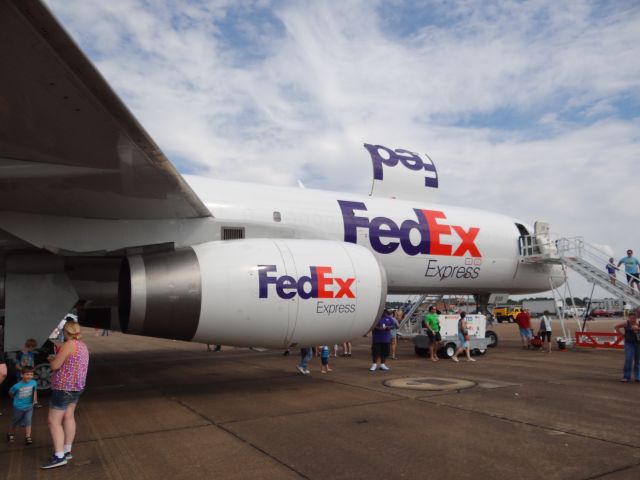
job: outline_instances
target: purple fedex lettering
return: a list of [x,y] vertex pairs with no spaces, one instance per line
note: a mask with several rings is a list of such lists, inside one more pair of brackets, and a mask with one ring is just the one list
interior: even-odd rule
[[[302,299],[317,298],[339,298],[343,297],[352,298],[356,298],[351,289],[356,278],[348,278],[332,277],[332,267],[328,266],[310,266],[310,276],[302,276],[297,281],[294,277],[287,275],[279,276],[270,276],[269,272],[277,272],[277,267],[274,265],[259,265],[259,298],[268,298],[268,288],[270,284],[275,285],[276,292],[279,297],[283,299],[292,299],[297,293]],[[335,284],[339,289],[335,295],[333,291],[328,288]]]
[[[421,210],[414,209],[417,221],[407,219],[399,226],[391,219],[384,217],[374,217],[371,221],[366,217],[355,216],[355,210],[367,211],[366,205],[362,202],[355,202],[338,200],[342,213],[344,224],[344,242],[357,243],[357,228],[363,228],[369,230],[369,238],[372,248],[377,252],[384,254],[392,253],[401,245],[403,251],[409,255],[426,254],[430,252],[431,239],[430,238],[429,225]],[[413,228],[419,232],[419,240],[417,245],[411,244],[410,235]],[[400,241],[387,241],[396,239]]]
[[[476,239],[481,229],[477,227],[470,227],[466,229],[460,226],[449,224],[445,213],[437,210],[413,209],[416,220],[406,219],[399,225],[391,219],[381,216],[371,218],[356,215],[356,211],[367,211],[366,203],[338,200],[343,219],[344,229],[344,242],[358,243],[358,227],[367,231],[371,248],[378,253],[387,254],[395,252],[400,245],[403,252],[411,256],[421,254],[447,256],[464,256],[467,252],[472,257],[478,257],[482,256],[476,244]],[[449,237],[455,234],[461,243],[454,252],[453,245],[446,243],[442,237]],[[411,233],[414,229],[417,233],[418,243],[414,245],[411,241]]]
[[[438,181],[436,168],[432,161],[427,157],[427,163],[417,154],[408,150],[400,149],[392,150],[386,147],[379,145],[363,144],[368,151],[371,157],[373,166],[375,180],[383,180],[383,165],[390,167],[395,167],[398,163],[402,163],[406,168],[415,171],[423,170],[433,172],[434,177],[425,177],[425,187],[438,188]],[[384,157],[381,152],[386,153]]]

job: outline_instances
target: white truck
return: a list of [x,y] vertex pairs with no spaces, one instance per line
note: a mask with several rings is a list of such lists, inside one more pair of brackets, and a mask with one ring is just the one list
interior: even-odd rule
[[[477,354],[482,354],[486,353],[487,349],[497,346],[498,342],[498,338],[495,332],[486,329],[486,319],[485,315],[477,314],[470,314],[466,316],[470,343],[471,352]],[[441,343],[441,347],[438,352],[439,356],[446,358],[451,358],[460,344],[458,337],[458,321],[460,317],[458,314],[448,315],[438,315],[440,324]],[[429,355],[429,349],[431,344],[431,340],[426,333],[426,329],[422,327],[421,332],[413,338],[416,355],[425,356]]]

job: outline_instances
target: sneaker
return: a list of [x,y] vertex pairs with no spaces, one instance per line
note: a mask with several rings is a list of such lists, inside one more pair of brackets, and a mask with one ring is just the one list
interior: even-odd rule
[[452,356],[451,359],[455,362],[459,362],[458,358],[456,357],[458,356]]
[[299,366],[296,367],[298,371],[302,374],[305,374],[305,369],[303,367]]
[[31,437],[25,437],[25,439],[24,441],[25,445],[32,445],[33,443],[33,441]]
[[15,435],[13,434],[7,434],[7,440],[9,443],[13,443],[15,440]]
[[379,368],[384,371],[389,371],[390,369],[386,364],[382,363],[384,364],[381,364]]
[[311,373],[310,370],[306,369],[303,370],[305,371],[301,372],[305,375],[309,375]]
[[374,371],[378,368],[376,364],[374,362],[369,369],[369,370],[373,372]]
[[67,461],[65,457],[61,458],[56,457],[58,456],[53,455],[49,461],[45,464],[40,467],[42,469],[50,469],[59,467],[63,466],[67,464]]
[[65,453],[65,460],[69,461],[69,460],[73,459],[73,456],[71,451]]

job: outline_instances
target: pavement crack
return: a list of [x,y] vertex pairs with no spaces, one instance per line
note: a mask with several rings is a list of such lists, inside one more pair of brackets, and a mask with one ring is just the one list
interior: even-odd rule
[[626,447],[640,450],[640,446],[628,443],[610,440],[595,436],[573,431],[565,430],[553,427],[550,427],[512,418],[497,414],[479,411],[474,409],[456,406],[430,400],[431,397],[422,397],[420,401],[431,403],[440,406],[469,413],[472,413],[509,422],[528,426],[552,432],[561,432],[568,435],[593,440],[600,441],[608,444]]
[[586,477],[582,480],[593,480],[603,478],[612,474],[623,472],[634,468],[640,465],[640,461],[632,464],[621,467],[604,472],[593,476]]
[[168,397],[172,400],[201,418],[206,421],[211,425],[216,427],[252,448],[266,456],[278,464],[284,467],[304,479],[310,480],[310,478],[298,470],[254,443],[244,438],[229,428],[226,428],[224,424],[218,423],[187,403],[174,397]]

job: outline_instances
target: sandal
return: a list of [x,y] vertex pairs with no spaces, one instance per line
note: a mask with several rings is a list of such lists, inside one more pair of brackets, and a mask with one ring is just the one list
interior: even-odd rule
[[9,443],[13,443],[15,440],[15,435],[13,434],[9,434],[8,432],[7,436],[7,440]]
[[24,440],[25,445],[31,445],[33,442],[32,437],[27,436],[26,438],[25,436],[25,442]]

